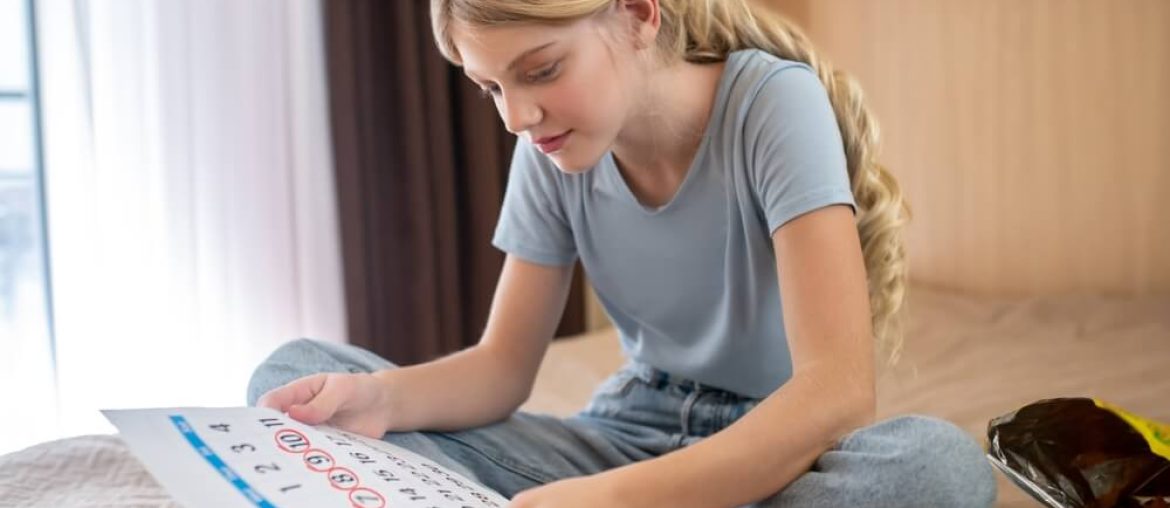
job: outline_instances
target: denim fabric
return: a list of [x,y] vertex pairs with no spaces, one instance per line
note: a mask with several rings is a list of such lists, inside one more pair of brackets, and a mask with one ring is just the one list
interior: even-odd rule
[[[629,362],[597,387],[588,405],[578,414],[565,418],[519,412],[503,422],[457,432],[389,433],[382,439],[428,457],[509,497],[522,490],[563,478],[592,474],[688,446],[727,427],[755,407],[759,401],[671,375],[647,365]],[[996,495],[994,476],[978,445],[961,430],[946,421],[922,416],[906,416],[883,421],[849,434],[816,461],[811,469],[782,491],[751,506],[762,507],[802,506],[991,507]],[[248,388],[247,403],[252,406],[263,393],[300,377],[320,372],[367,372],[394,367],[390,362],[353,346],[303,339],[280,346],[254,373]]]

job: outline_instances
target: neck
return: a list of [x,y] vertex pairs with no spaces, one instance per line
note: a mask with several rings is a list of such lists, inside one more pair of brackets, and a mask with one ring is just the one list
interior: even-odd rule
[[699,64],[681,62],[651,73],[642,107],[627,120],[614,143],[613,152],[623,176],[645,204],[668,201],[683,180],[696,153],[712,111],[717,88],[724,64]]

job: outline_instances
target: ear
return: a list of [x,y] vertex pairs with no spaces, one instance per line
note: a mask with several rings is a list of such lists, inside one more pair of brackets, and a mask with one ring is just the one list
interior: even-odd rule
[[615,0],[615,7],[630,20],[631,24],[633,40],[636,49],[643,49],[654,46],[661,24],[661,18],[659,0]]

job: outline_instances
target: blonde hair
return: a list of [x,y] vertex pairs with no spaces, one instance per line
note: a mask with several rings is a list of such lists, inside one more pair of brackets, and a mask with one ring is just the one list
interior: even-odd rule
[[[865,106],[861,89],[850,76],[833,68],[816,54],[810,41],[790,22],[778,13],[746,0],[660,0],[661,25],[657,41],[660,52],[664,57],[698,63],[722,61],[733,51],[751,48],[759,49],[784,59],[805,63],[814,69],[827,91],[842,135],[851,187],[858,209],[856,220],[866,269],[874,335],[891,362],[896,361],[902,345],[901,311],[907,290],[907,263],[901,230],[910,217],[909,208],[894,177],[876,161],[879,128]],[[554,2],[540,2],[532,0],[431,0],[431,11],[434,36],[443,56],[458,65],[460,58],[451,35],[452,21],[458,21],[474,27],[512,23],[563,24],[598,14],[610,7],[614,0],[561,0]]]

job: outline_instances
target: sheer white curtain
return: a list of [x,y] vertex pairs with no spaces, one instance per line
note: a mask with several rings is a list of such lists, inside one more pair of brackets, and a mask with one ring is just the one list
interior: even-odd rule
[[254,365],[284,340],[304,336],[342,340],[345,328],[338,234],[330,151],[322,25],[317,0],[39,0],[37,4],[42,78],[48,232],[56,344],[56,387],[38,387],[56,406],[52,430],[27,428],[26,437],[51,431],[59,435],[111,431],[97,411],[101,408],[192,405],[242,405],[247,377]]

